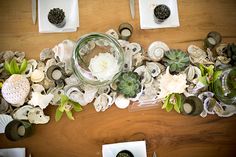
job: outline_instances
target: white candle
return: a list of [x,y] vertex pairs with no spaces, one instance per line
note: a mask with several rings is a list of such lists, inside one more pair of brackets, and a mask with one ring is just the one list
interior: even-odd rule
[[210,44],[215,45],[216,45],[216,40],[214,38],[210,37],[207,39]]
[[126,29],[122,29],[121,34],[123,36],[127,37],[131,35],[131,31],[130,30],[125,28]]
[[185,103],[184,105],[183,103],[183,108],[186,113],[188,113],[192,112],[193,108],[189,103]]
[[17,132],[18,130],[18,135],[23,136],[25,135],[25,128],[22,124],[20,127],[19,125]]
[[55,80],[59,80],[60,79],[62,75],[61,71],[56,69],[56,71],[55,69],[52,73],[52,78]]

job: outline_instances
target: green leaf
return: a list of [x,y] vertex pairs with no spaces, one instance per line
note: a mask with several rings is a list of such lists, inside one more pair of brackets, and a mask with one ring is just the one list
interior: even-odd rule
[[170,103],[168,103],[166,107],[166,111],[169,112],[172,110],[174,105]]
[[215,73],[214,71],[213,78],[213,82],[215,82],[222,73],[222,71],[216,71]]
[[19,70],[20,74],[25,71],[27,67],[27,62],[25,58],[23,61],[24,62],[22,62]]
[[202,76],[200,77],[199,78],[199,83],[200,81],[203,85],[207,86],[208,84],[207,77],[206,76]]
[[0,90],[2,87],[3,83],[1,81],[0,84]]
[[80,105],[80,104],[73,102],[72,101],[73,107],[73,109],[77,112],[79,112],[83,110],[81,106]]
[[74,120],[74,118],[71,111],[66,111],[66,113],[67,117],[71,120]]
[[13,74],[19,74],[19,70],[20,71],[15,59],[12,59],[10,63],[10,73]]
[[60,120],[63,114],[64,113],[60,111],[58,107],[56,111],[55,118],[56,122]]
[[165,99],[164,104],[163,103],[162,109],[165,109],[167,105],[168,104],[170,99],[172,95],[173,94],[169,94]]
[[65,95],[61,95],[61,105],[65,105],[69,100],[69,98]]
[[176,104],[174,106],[174,110],[175,108],[176,112],[180,113],[180,108],[181,108],[183,104],[182,97],[180,94],[175,94],[176,100]]
[[5,61],[4,65],[4,69],[9,73],[10,73],[10,65],[8,61]]

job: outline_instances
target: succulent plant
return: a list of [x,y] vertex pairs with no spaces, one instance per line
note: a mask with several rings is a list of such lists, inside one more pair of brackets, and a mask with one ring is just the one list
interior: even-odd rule
[[169,66],[170,68],[170,72],[180,72],[184,70],[190,63],[189,57],[188,57],[187,53],[184,52],[180,50],[174,50],[176,49],[167,51],[166,50],[163,60],[165,66]]
[[24,72],[26,70],[27,66],[27,61],[24,59],[20,65],[17,63],[15,59],[12,59],[10,62],[6,61],[5,61],[4,65],[4,69],[9,73],[12,75],[15,74],[20,74]]
[[160,5],[156,6],[154,10],[154,14],[157,19],[162,21],[163,20],[167,19],[170,15],[171,12],[168,6],[161,4],[163,5]]
[[123,72],[118,78],[117,87],[117,91],[122,94],[127,98],[128,97],[132,98],[133,97],[134,97],[140,92],[141,88],[141,84],[139,75],[135,72]]
[[226,48],[225,48],[223,52],[227,55],[227,57],[231,59],[230,64],[234,66],[236,65],[236,46],[233,42],[232,44],[228,44]]
[[57,25],[62,23],[65,18],[65,14],[63,10],[63,9],[58,8],[55,8],[51,9],[48,15],[48,19],[50,23]]
[[162,109],[166,109],[167,112],[169,112],[174,108],[176,112],[180,113],[182,109],[184,100],[184,98],[182,94],[174,93],[170,94],[165,98],[165,99],[164,103],[162,107]]

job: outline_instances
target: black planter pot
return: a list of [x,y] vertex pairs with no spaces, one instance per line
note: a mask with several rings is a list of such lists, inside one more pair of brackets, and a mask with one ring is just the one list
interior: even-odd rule
[[123,150],[119,152],[116,156],[117,157],[134,157],[134,156],[130,151],[126,150]]
[[59,28],[60,28],[64,27],[66,23],[65,14],[63,10],[63,9],[58,8],[54,8],[50,10],[48,14],[48,21],[52,24]]
[[154,8],[154,19],[156,23],[160,23],[164,22],[168,17],[169,19],[169,17],[171,13],[171,11],[169,7],[163,4],[159,5]]

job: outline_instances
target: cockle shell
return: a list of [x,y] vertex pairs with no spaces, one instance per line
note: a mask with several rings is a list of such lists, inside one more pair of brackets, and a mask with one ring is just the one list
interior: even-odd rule
[[26,106],[22,106],[22,107],[15,110],[14,109],[13,117],[14,119],[23,120],[28,120],[28,114],[31,109],[33,109],[33,106],[29,105],[24,105]]
[[32,92],[32,97],[29,101],[28,104],[29,104],[35,107],[38,106],[42,109],[45,109],[49,104],[52,99],[53,99],[54,95],[50,93],[48,94],[41,94],[41,92]]
[[159,65],[154,62],[146,62],[146,65],[147,69],[152,76],[152,77],[156,77],[157,76],[161,73],[161,69],[160,69]]
[[35,83],[40,82],[45,78],[44,72],[40,70],[37,69],[33,71],[31,75],[31,81],[33,82],[37,82]]
[[3,97],[6,101],[14,106],[18,107],[24,104],[25,100],[29,93],[30,89],[30,84],[28,80],[25,76],[16,74],[13,74],[3,83],[2,90],[1,89]]
[[113,29],[109,29],[106,33],[107,34],[118,40],[119,38],[119,36],[117,32]]
[[118,108],[123,109],[127,108],[129,106],[130,102],[130,100],[129,99],[124,97],[123,95],[119,95],[115,100],[115,104]]
[[140,52],[142,49],[140,45],[141,44],[135,43],[129,43],[127,46],[126,44],[125,51],[128,51],[132,53],[132,55],[134,55]]
[[200,63],[201,64],[214,64],[214,62],[211,62],[207,57],[207,56],[206,52],[201,49],[198,47],[194,45],[190,45],[187,50],[189,54],[189,56],[191,63],[196,64]]
[[94,104],[95,109],[97,112],[104,111],[109,108],[112,104],[112,98],[111,96],[104,93],[100,95],[95,99]]
[[169,51],[169,47],[163,42],[159,41],[154,41],[156,42],[151,43],[148,49],[147,54],[148,52],[148,57],[153,61],[159,61],[164,57],[164,53],[165,51]]
[[30,123],[37,124],[45,124],[49,122],[50,118],[49,116],[45,116],[45,115],[42,109],[41,109],[37,107],[38,108],[35,108],[31,109],[28,113],[28,119]]
[[51,48],[45,48],[47,49],[43,49],[40,53],[40,60],[43,61],[47,60],[48,59],[54,58],[54,54],[55,55]]

